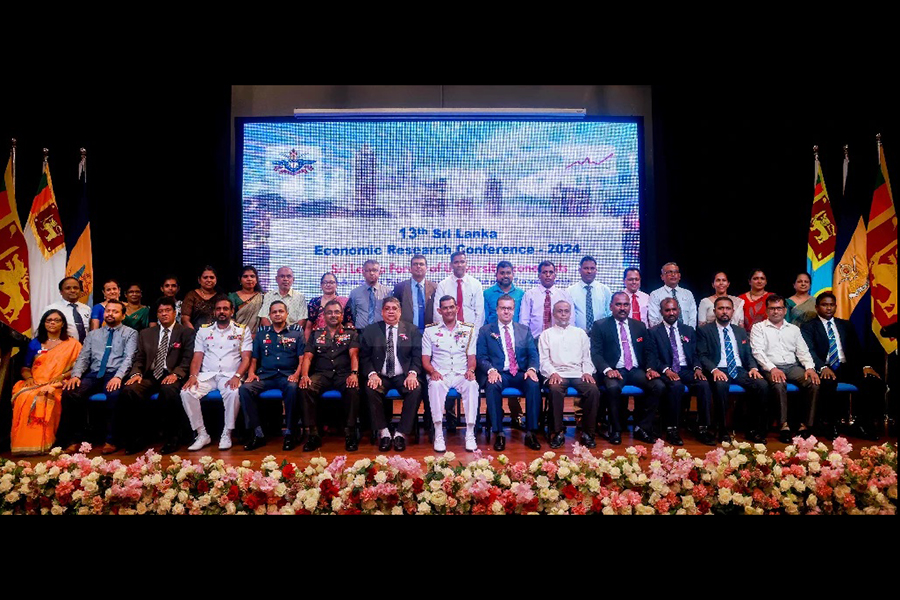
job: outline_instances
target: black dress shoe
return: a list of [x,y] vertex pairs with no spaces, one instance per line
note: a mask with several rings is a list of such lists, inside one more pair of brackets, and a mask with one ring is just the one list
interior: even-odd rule
[[861,438],[871,441],[876,441],[880,438],[877,430],[875,427],[859,424],[855,426],[856,431],[856,435]]
[[668,428],[666,432],[665,438],[668,443],[674,446],[683,446],[684,443],[678,432],[677,428]]
[[807,439],[813,435],[813,432],[811,428],[807,427],[807,428],[799,430],[798,435],[799,435],[805,439]]
[[526,427],[523,415],[519,414],[511,420],[511,426],[516,429],[521,431],[525,431]]
[[388,436],[384,436],[380,438],[378,448],[379,452],[386,452],[391,450],[392,446],[392,438]]
[[780,429],[778,436],[779,441],[786,444],[790,444],[793,437],[789,429]]
[[540,450],[541,446],[534,432],[529,432],[525,434],[524,442],[526,447],[533,450]]
[[296,446],[296,442],[292,434],[286,434],[283,439],[283,443],[282,447],[283,451],[289,451],[293,450]]
[[591,434],[586,432],[582,432],[581,437],[581,444],[589,449],[596,449],[596,443],[594,434]]
[[125,453],[127,455],[131,455],[136,454],[141,452],[144,446],[138,445],[130,445],[126,446]]
[[494,451],[501,451],[505,450],[506,444],[506,440],[505,435],[499,434],[495,436],[493,447]]
[[716,446],[717,444],[715,436],[706,428],[701,428],[697,435],[698,439],[702,444],[710,446]]
[[560,432],[553,434],[549,444],[551,449],[555,449],[559,448],[563,446],[565,441],[565,436],[564,431],[560,431]]
[[251,451],[256,449],[265,445],[265,438],[258,436],[254,435],[244,446],[244,451]]
[[820,435],[824,438],[832,441],[839,436],[839,434],[836,426],[832,425],[828,425],[821,428]]
[[302,452],[310,452],[315,450],[321,447],[322,441],[319,435],[314,434],[310,434],[307,439],[302,448]]
[[446,415],[445,423],[447,432],[456,432],[458,424],[457,416],[450,414]]
[[406,441],[404,437],[398,435],[393,438],[393,447],[395,451],[400,452],[404,451],[406,448]]
[[346,435],[345,440],[345,450],[348,452],[353,452],[358,450],[358,437],[355,432],[351,432]]
[[160,454],[171,454],[177,451],[180,446],[179,442],[177,438],[173,438],[168,441],[164,444],[160,450]]
[[730,442],[732,441],[732,437],[729,431],[725,429],[723,429],[719,432],[718,443]]
[[747,440],[753,443],[767,444],[767,437],[765,433],[760,431],[755,430],[747,431],[746,438]]
[[638,426],[634,428],[633,437],[638,440],[646,443],[653,444],[657,441],[657,437],[651,433],[644,430]]
[[621,445],[622,442],[621,437],[621,433],[617,431],[610,431],[607,438],[610,443],[614,445]]

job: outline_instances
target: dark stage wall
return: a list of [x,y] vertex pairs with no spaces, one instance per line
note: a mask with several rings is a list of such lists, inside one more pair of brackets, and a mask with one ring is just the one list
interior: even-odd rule
[[18,204],[24,224],[40,174],[42,146],[50,147],[51,171],[64,220],[75,199],[78,147],[87,147],[96,277],[135,278],[151,287],[150,300],[163,273],[173,271],[182,278],[183,292],[192,287],[199,267],[208,262],[218,267],[224,289],[236,289],[240,263],[240,204],[233,186],[233,117],[290,115],[294,107],[349,108],[372,107],[585,107],[590,115],[641,116],[644,120],[646,172],[642,229],[645,290],[659,287],[658,270],[663,261],[675,260],[682,266],[683,282],[699,298],[711,292],[710,284],[715,270],[728,270],[734,294],[746,291],[747,271],[758,264],[769,275],[770,289],[790,295],[794,273],[805,268],[805,244],[813,187],[813,144],[819,144],[825,178],[839,218],[848,205],[841,197],[842,144],[850,144],[853,199],[868,214],[877,161],[875,133],[883,133],[889,168],[900,174],[900,136],[884,90],[874,85],[849,87],[814,97],[806,86],[756,83],[724,83],[707,80],[657,86],[245,86],[107,82],[81,86],[45,85],[39,94],[2,95],[0,107],[0,142],[4,168],[9,137],[18,137]]

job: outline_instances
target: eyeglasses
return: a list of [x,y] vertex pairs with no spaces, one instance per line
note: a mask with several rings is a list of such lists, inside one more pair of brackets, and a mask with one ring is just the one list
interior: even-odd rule
[[782,307],[776,306],[767,307],[767,310],[774,311],[782,311],[786,310],[786,307],[780,306]]
[[45,323],[62,323],[63,321],[62,319],[58,318],[47,318],[45,321]]

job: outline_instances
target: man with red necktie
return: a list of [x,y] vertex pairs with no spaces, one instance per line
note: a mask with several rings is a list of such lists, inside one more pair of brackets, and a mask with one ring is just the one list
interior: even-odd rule
[[649,327],[648,315],[650,299],[649,294],[640,291],[641,281],[641,273],[639,269],[635,267],[625,269],[623,278],[624,290],[628,297],[630,307],[629,318],[640,321]]

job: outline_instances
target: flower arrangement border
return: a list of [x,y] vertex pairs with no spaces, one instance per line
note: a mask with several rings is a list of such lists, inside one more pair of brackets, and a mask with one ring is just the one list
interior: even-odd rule
[[131,464],[84,455],[92,449],[87,443],[73,456],[53,448],[50,461],[0,460],[0,514],[606,514],[895,514],[897,509],[897,451],[891,443],[861,449],[859,458],[849,458],[853,447],[843,438],[835,439],[832,451],[814,438],[797,437],[784,450],[770,454],[764,444],[726,443],[699,458],[658,441],[648,453],[647,447],[630,447],[617,456],[610,448],[596,456],[576,442],[571,457],[548,452],[528,463],[475,453],[468,464],[452,464],[456,457],[452,452],[420,461],[398,455],[364,458],[349,464],[346,456],[311,458],[305,467],[267,455],[257,470],[247,461],[235,467],[205,455],[196,462],[173,455],[165,467],[161,456],[150,450]]

